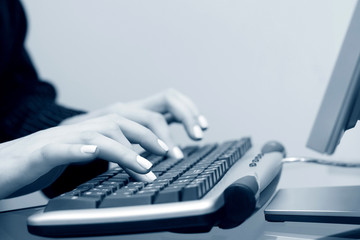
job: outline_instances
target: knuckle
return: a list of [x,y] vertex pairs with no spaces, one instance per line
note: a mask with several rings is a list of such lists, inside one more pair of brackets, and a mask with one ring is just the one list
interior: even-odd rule
[[124,107],[124,103],[120,102],[118,102],[114,104],[113,107],[116,108],[120,108]]
[[181,93],[177,90],[173,88],[170,88],[166,90],[165,93],[165,99],[168,101],[179,96],[180,94]]
[[171,99],[175,97],[175,90],[171,89],[167,89],[169,90],[166,90],[164,95],[165,99],[167,102],[171,100]]
[[140,139],[139,139],[140,144],[143,144],[147,142],[152,141],[157,138],[155,134],[150,130],[146,128],[144,128],[142,134],[140,135],[142,135]]
[[87,143],[92,141],[98,137],[99,135],[100,134],[95,131],[85,131],[80,134],[81,141]]
[[45,145],[40,148],[40,152],[41,158],[47,160],[52,158],[49,158],[49,154],[51,150],[52,146],[51,144],[46,144],[48,145]]
[[178,93],[178,91],[173,88],[168,88],[165,92],[165,93],[170,95],[174,95]]
[[118,130],[120,128],[119,125],[123,119],[122,117],[117,114],[110,114],[106,116],[105,127],[111,130]]
[[123,144],[126,148],[129,148],[130,149],[132,145],[131,144],[126,138],[126,142],[125,140]]
[[114,121],[114,122],[119,120],[120,118],[120,116],[119,115],[115,113],[110,113],[112,114],[108,114],[106,117],[108,120],[113,121]]
[[162,114],[156,113],[152,113],[151,115],[150,113],[149,119],[152,124],[165,124],[166,121],[165,120],[164,116]]
[[118,123],[114,121],[110,121],[109,123],[108,121],[106,128],[109,130],[114,131],[118,131],[120,128],[118,124],[116,124]]
[[134,155],[130,150],[126,150],[123,155],[124,160],[129,163],[133,161],[134,159]]
[[152,139],[155,135],[150,129],[146,128],[144,128],[143,133],[144,138],[148,139]]

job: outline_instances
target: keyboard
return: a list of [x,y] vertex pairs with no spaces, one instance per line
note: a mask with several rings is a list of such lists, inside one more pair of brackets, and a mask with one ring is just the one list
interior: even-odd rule
[[[178,159],[159,156],[146,152],[140,154],[153,163],[152,171],[158,178],[152,183],[137,182],[119,167],[110,170],[80,185],[71,191],[50,200],[44,210],[28,218],[28,229],[31,233],[43,236],[58,237],[86,236],[163,231],[190,232],[200,232],[209,231],[212,227],[231,228],[237,226],[247,218],[259,207],[259,203],[263,203],[270,197],[274,190],[281,171],[281,160],[284,156],[284,152],[277,149],[263,151],[252,146],[251,139],[247,137],[218,144],[207,144],[203,146],[189,146],[182,149],[184,153],[184,159]],[[263,149],[269,149],[269,144],[265,144]]]

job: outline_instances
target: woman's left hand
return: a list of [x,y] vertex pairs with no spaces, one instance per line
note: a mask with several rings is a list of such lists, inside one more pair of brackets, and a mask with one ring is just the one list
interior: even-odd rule
[[195,140],[199,140],[203,138],[203,131],[208,128],[208,123],[206,119],[199,111],[195,104],[185,95],[173,89],[169,89],[165,91],[149,97],[147,98],[127,103],[117,103],[104,108],[80,115],[64,120],[60,125],[64,125],[76,123],[86,120],[110,114],[116,114],[120,116],[136,122],[148,128],[152,131],[161,139],[162,139],[169,148],[168,154],[170,157],[183,158],[183,154],[178,146],[173,141],[170,134],[169,124],[174,122],[181,123],[184,127],[189,137]]

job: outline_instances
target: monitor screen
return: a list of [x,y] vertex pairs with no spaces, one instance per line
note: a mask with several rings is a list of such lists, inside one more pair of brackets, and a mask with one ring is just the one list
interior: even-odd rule
[[333,154],[344,132],[349,129],[354,127],[360,115],[360,5],[357,3],[345,37],[324,96],[309,138],[306,146],[321,153]]

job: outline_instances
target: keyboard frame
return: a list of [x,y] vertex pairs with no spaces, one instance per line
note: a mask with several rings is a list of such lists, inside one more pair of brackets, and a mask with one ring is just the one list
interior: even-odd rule
[[250,167],[249,164],[260,152],[260,147],[253,146],[242,158],[234,164],[219,182],[203,198],[199,200],[157,204],[133,206],[108,208],[84,209],[78,210],[66,210],[47,212],[41,211],[29,217],[27,223],[30,232],[41,236],[64,237],[106,235],[148,232],[163,231],[181,231],[186,228],[190,231],[207,231],[219,223],[219,217],[222,213],[222,209],[225,203],[223,193],[227,187],[240,178],[246,176],[254,176],[257,180],[259,188],[256,198],[261,202],[259,198],[261,192],[281,174],[281,161],[283,157],[282,153],[276,152],[265,154],[256,167]]

